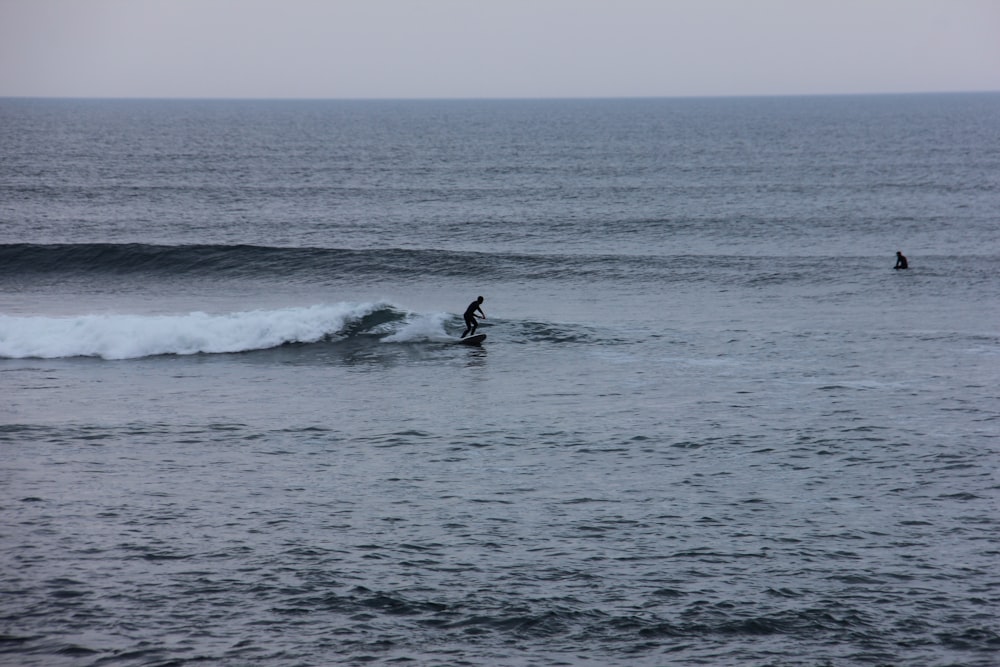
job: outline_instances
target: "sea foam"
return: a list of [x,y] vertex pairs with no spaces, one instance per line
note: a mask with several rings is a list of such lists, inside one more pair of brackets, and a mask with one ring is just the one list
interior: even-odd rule
[[429,341],[442,341],[451,339],[445,328],[445,323],[453,316],[446,313],[436,313],[416,316],[406,321],[394,332],[382,339],[385,343],[403,343]]
[[384,303],[351,304],[341,303],[272,310],[261,310],[220,314],[197,312],[174,315],[96,314],[65,317],[24,317],[0,316],[0,358],[55,358],[85,356],[109,359],[125,359],[168,354],[226,353],[265,349],[288,343],[311,343],[337,334],[351,324],[379,310],[392,310]]

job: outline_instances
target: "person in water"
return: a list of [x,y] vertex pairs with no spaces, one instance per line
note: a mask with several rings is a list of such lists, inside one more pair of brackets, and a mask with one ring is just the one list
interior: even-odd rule
[[896,252],[897,260],[894,269],[908,269],[908,262],[906,257],[899,251]]
[[484,296],[480,296],[468,306],[464,314],[464,320],[466,324],[466,329],[461,337],[464,338],[474,333],[478,326],[478,322],[476,318],[476,311],[484,320],[486,317],[480,306],[484,300]]

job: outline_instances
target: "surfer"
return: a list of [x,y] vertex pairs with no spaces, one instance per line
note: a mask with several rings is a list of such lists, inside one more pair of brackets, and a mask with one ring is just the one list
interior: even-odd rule
[[466,329],[460,338],[464,338],[474,332],[478,326],[478,322],[476,318],[476,311],[484,320],[486,317],[480,306],[484,300],[484,296],[480,296],[468,306],[464,314],[464,320],[466,324]]
[[896,252],[897,260],[894,269],[908,269],[908,262],[906,257],[899,251]]

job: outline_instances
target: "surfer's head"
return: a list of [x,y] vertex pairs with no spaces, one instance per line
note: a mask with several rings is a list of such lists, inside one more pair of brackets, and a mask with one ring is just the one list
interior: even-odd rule
[[478,296],[477,300],[480,304],[484,302],[484,297],[482,296]]

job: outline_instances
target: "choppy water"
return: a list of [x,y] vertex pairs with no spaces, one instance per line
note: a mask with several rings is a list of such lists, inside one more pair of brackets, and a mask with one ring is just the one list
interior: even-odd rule
[[[995,95],[705,100],[401,102],[0,101],[0,574],[0,663],[15,665],[485,665],[994,665],[1000,661],[997,479],[1000,426],[1000,223],[1000,97]],[[454,345],[465,304],[484,294],[483,348]],[[911,270],[892,271],[896,249],[909,255]]]

